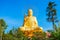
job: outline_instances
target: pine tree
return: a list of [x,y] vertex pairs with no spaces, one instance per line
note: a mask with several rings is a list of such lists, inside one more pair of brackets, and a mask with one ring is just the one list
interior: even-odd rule
[[55,30],[55,26],[54,28],[55,22],[58,22],[57,17],[56,8],[56,4],[54,2],[50,2],[48,3],[47,12],[47,16],[48,16],[47,20],[48,22],[52,22],[54,30]]

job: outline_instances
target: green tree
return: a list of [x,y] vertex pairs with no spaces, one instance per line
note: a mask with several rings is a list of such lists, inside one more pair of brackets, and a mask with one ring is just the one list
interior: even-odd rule
[[23,35],[25,34],[19,29],[21,28],[18,28],[15,33],[16,34],[16,38],[18,38],[18,40],[27,40],[27,37]]
[[46,33],[44,32],[40,33],[42,32],[34,32],[34,37],[31,39],[35,40],[33,39],[38,40],[45,40],[46,38]]
[[6,22],[2,19],[0,19],[0,40],[2,40],[3,30],[4,32],[7,27]]
[[51,34],[51,38],[50,36],[49,40],[60,40],[60,32],[56,31],[58,32],[52,31]]
[[22,32],[19,27],[18,29],[13,28],[13,29],[8,32],[10,33],[5,34],[4,32],[3,39],[4,40],[28,40],[28,37],[24,36],[23,32]]
[[57,28],[60,33],[60,21],[58,24],[58,28]]
[[47,39],[52,40],[60,40],[60,24],[58,24],[58,28],[57,26],[56,31],[52,30],[47,31],[51,33],[51,37]]
[[48,22],[52,22],[54,30],[55,30],[56,27],[54,26],[55,22],[58,22],[57,18],[56,7],[55,9],[56,4],[54,2],[50,2],[48,3],[47,12],[47,16],[48,16],[47,20]]

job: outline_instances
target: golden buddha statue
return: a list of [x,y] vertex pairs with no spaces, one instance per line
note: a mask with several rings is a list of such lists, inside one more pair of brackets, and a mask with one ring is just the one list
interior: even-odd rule
[[38,26],[37,20],[35,16],[33,16],[33,12],[30,8],[28,11],[28,15],[24,17],[24,23],[22,27],[20,29],[26,33],[26,34],[29,33],[29,35],[28,36],[34,35],[31,33],[38,31],[42,32],[42,28]]

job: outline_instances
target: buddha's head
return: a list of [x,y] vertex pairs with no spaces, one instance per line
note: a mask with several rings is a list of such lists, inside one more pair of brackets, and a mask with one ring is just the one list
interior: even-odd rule
[[29,9],[28,12],[28,16],[32,16],[33,14],[33,13],[32,9]]

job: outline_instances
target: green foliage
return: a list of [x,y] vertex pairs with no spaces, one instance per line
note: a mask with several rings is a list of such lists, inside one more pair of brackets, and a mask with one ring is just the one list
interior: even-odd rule
[[1,34],[4,30],[5,28],[6,30],[7,26],[4,20],[2,19],[0,19],[0,32]]
[[58,32],[52,32],[51,35],[52,36],[48,39],[53,40],[60,40],[60,33]]
[[2,29],[6,29],[7,27],[6,22],[2,19],[0,19],[0,26]]
[[3,31],[6,31],[4,30],[8,27],[7,26],[4,20],[2,19],[0,19],[0,40],[2,40],[2,37]]
[[56,9],[55,8],[56,4],[54,2],[50,2],[48,3],[47,12],[47,16],[48,16],[47,20],[51,22],[56,22],[57,21],[56,18],[57,20],[56,13]]
[[8,32],[10,33],[5,34],[3,31],[2,40],[60,40],[60,25],[57,27],[55,24],[56,29],[54,30],[48,30],[49,33],[51,33],[51,36],[47,38],[46,37],[46,32],[34,32],[34,36],[29,39],[29,37],[24,36],[24,33],[19,29],[21,28],[15,29],[17,28],[13,28],[13,29]]
[[22,31],[18,28],[19,29],[11,30],[10,31],[10,32],[6,34],[3,34],[3,40],[27,40],[27,37],[25,37]]
[[57,18],[56,7],[55,9],[56,5],[55,2],[50,2],[48,3],[47,12],[47,16],[48,16],[47,20],[48,22],[52,22],[53,26],[53,29],[56,30],[56,26],[55,22],[58,22]]
[[51,30],[50,32],[51,34],[51,38],[50,36],[49,40],[60,40],[60,27],[57,27],[56,32],[55,30]]
[[45,40],[46,38],[46,33],[44,32],[40,33],[42,32],[35,32],[34,35],[33,39],[34,37],[35,39],[36,40]]
[[[51,37],[47,38],[46,37],[46,33],[44,32],[40,33],[42,32],[34,32],[34,36],[31,38],[29,39],[32,40],[60,40],[60,26],[54,30],[48,30],[49,33],[51,33]],[[20,29],[20,28],[17,29],[13,28],[13,29],[9,31],[10,32],[6,34],[3,32],[2,38],[3,36],[2,40],[28,40],[28,37],[24,36],[24,34]],[[55,24],[55,26],[56,26],[56,25]],[[56,30],[56,31],[55,32],[55,30]]]

